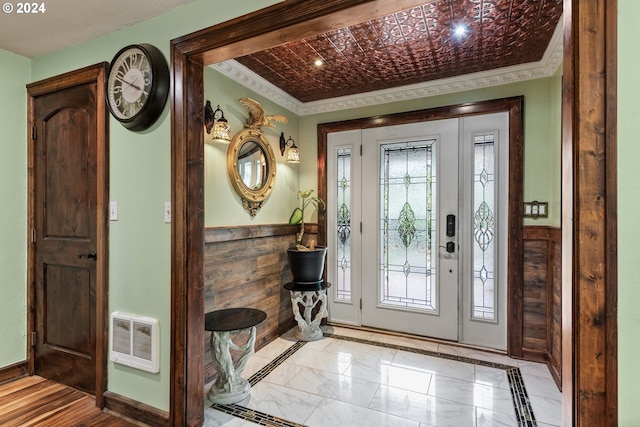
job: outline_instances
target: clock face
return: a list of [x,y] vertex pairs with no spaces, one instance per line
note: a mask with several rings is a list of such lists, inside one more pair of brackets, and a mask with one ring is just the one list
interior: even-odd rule
[[157,48],[148,44],[128,46],[120,50],[113,59],[109,69],[106,88],[107,92],[107,104],[113,116],[128,129],[137,131],[146,129],[157,120],[164,108],[168,94],[170,77],[168,67],[165,58]]
[[133,117],[143,109],[149,97],[152,85],[152,77],[149,59],[143,51],[135,46],[124,51],[116,59],[112,66],[108,81],[109,93],[108,101],[111,107],[111,110],[115,117],[121,119],[128,119]]

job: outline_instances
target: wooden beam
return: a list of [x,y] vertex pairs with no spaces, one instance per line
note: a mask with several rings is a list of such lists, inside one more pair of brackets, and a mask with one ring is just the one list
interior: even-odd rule
[[563,112],[563,268],[563,425],[588,426],[617,426],[617,336],[616,309],[617,287],[615,248],[617,223],[615,179],[616,173],[616,132],[615,43],[617,2],[608,0],[565,0],[565,39]]

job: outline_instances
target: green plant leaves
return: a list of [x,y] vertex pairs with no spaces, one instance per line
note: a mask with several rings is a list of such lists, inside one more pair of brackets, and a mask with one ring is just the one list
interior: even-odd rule
[[297,207],[293,210],[288,223],[292,225],[301,223],[301,222],[303,218],[303,210],[298,207]]

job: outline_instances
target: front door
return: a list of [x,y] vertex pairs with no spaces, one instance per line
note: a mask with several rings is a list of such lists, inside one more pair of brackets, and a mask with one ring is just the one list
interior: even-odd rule
[[[98,265],[103,272],[106,265],[102,258],[106,241],[106,225],[104,211],[104,200],[106,184],[105,160],[97,154],[104,149],[104,135],[99,136],[99,129],[104,130],[105,120],[98,112],[104,112],[104,107],[98,107],[101,85],[94,80],[63,89],[48,91],[49,83],[30,85],[32,132],[32,171],[30,175],[32,192],[32,211],[31,256],[33,268],[33,331],[31,339],[34,373],[92,393],[96,392],[98,360],[103,360],[105,325],[103,320],[104,282],[98,288]],[[98,67],[94,74],[102,77],[103,67]]]
[[328,134],[328,199],[336,202],[337,212],[328,211],[329,279],[333,285],[330,301],[330,321],[373,327],[502,349],[506,349],[506,262],[506,222],[507,203],[498,203],[499,199],[507,200],[507,171],[496,166],[507,157],[507,113],[433,121]]
[[[452,340],[458,339],[458,253],[455,223],[450,234],[445,222],[448,215],[457,216],[458,202],[458,119],[436,121],[363,130],[363,163],[376,167],[367,178],[362,180],[362,273],[362,289],[362,325]],[[455,245],[447,250],[449,241]]]

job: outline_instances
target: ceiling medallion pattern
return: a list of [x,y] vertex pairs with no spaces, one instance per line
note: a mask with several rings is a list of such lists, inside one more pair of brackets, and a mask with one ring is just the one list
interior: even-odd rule
[[[541,59],[562,14],[562,0],[441,0],[355,25],[262,51],[235,59],[240,63],[303,103],[408,85],[537,61]],[[459,38],[453,34],[453,28],[459,24],[467,26],[467,35]],[[324,62],[320,67],[313,64],[318,58]]]

